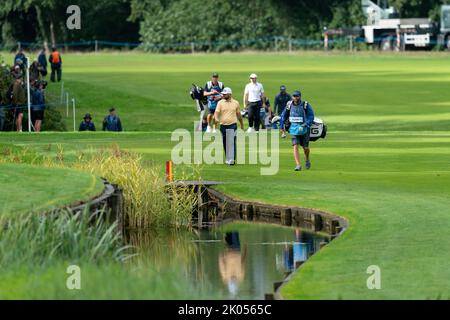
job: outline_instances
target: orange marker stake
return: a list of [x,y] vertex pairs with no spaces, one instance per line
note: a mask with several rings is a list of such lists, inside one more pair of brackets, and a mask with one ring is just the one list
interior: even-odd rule
[[167,161],[166,164],[166,182],[168,183],[172,183],[173,181],[173,162],[171,161]]

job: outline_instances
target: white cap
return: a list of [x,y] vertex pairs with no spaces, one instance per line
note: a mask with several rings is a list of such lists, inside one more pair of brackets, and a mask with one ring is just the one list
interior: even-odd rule
[[254,73],[253,72],[250,76],[250,79],[257,79],[258,78],[256,74]]
[[222,94],[232,94],[232,92],[231,88],[227,87],[223,89]]

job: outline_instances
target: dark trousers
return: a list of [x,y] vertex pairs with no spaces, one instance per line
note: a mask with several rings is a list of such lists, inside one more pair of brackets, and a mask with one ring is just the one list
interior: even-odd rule
[[237,134],[236,136],[237,128],[237,124],[233,124],[231,125],[221,125],[220,130],[222,135],[223,143],[224,148],[227,160],[236,160],[236,146]]
[[248,105],[248,114],[249,128],[253,128],[257,131],[259,131],[261,119],[260,118],[260,110],[262,106],[262,102],[260,101],[258,102],[250,102]]
[[51,81],[54,82],[55,82],[55,75],[57,74],[58,83],[62,78],[62,72],[61,63],[57,63],[59,64],[51,64]]

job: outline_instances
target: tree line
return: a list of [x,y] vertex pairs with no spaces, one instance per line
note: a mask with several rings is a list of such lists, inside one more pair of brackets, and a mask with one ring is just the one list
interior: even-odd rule
[[[264,47],[264,41],[251,42],[255,39],[269,39],[276,36],[300,39],[321,39],[323,28],[345,28],[363,25],[366,19],[362,11],[360,0],[245,0],[223,1],[191,0],[51,0],[4,0],[0,10],[1,42],[4,48],[14,48],[18,41],[41,43],[65,43],[76,41],[91,41],[96,39],[119,42],[142,42],[145,49],[159,51],[176,50],[178,45],[192,42],[203,43],[203,49],[213,48],[217,50],[230,49],[244,45],[255,48]],[[438,21],[440,4],[444,4],[447,0],[390,0],[389,4],[396,7],[402,17],[430,17]],[[72,4],[80,5],[82,16],[82,30],[68,30],[65,25],[67,17],[66,8]]]

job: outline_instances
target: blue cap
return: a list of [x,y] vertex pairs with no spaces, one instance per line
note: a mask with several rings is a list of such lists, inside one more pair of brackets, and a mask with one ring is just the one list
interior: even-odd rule
[[301,92],[298,90],[297,90],[293,92],[292,95],[294,97],[301,97]]
[[285,85],[283,85],[280,87],[280,91],[286,91],[287,89]]

